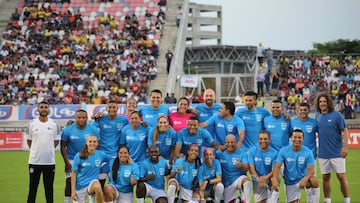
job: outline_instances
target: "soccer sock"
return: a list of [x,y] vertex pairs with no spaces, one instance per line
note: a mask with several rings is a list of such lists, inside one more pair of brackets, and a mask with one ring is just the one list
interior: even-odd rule
[[278,202],[279,198],[279,192],[274,190],[272,193],[272,194],[271,198],[273,203],[274,203]]
[[266,203],[272,203],[272,201],[271,197],[273,192],[273,190],[268,189],[267,192],[267,198]]
[[314,203],[318,203],[320,200],[320,188],[318,187],[316,188],[312,188],[312,202]]
[[250,181],[248,181],[244,183],[243,187],[244,189],[243,188],[244,194],[244,200],[247,202],[245,203],[250,203],[251,201],[251,186]]
[[311,203],[314,201],[312,201],[314,190],[313,188],[308,188],[307,190],[306,188],[307,196],[307,203]]
[[331,198],[324,198],[324,203],[331,203]]
[[65,196],[64,199],[64,203],[71,203],[71,197],[69,196]]
[[218,185],[217,183],[215,187],[214,198],[214,203],[220,203],[222,199],[223,200],[224,199],[223,195],[224,191],[224,185],[220,183]]
[[113,203],[113,201],[109,201],[107,202],[103,202],[106,203]]
[[137,203],[144,203],[144,198],[137,198]]
[[350,203],[350,197],[346,197],[345,199],[344,197],[344,203]]
[[175,199],[176,186],[172,185],[171,184],[168,188],[168,202],[170,203],[174,203]]
[[91,203],[95,203],[95,195],[90,195],[89,202]]

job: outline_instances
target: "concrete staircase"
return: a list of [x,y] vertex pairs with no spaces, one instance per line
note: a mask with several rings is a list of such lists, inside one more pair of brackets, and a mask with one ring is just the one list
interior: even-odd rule
[[7,26],[7,25],[11,16],[15,11],[20,2],[20,0],[0,0],[0,38],[0,42],[2,39],[2,34]]
[[175,47],[178,29],[176,23],[176,15],[178,6],[182,5],[183,1],[181,0],[171,0],[167,2],[165,14],[166,12],[166,22],[163,28],[163,34],[160,40],[160,54],[157,60],[157,68],[158,72],[156,80],[151,81],[150,87],[150,91],[154,89],[160,89],[165,97],[166,93],[166,88],[168,77],[166,66],[166,60],[165,55],[168,50],[173,51]]

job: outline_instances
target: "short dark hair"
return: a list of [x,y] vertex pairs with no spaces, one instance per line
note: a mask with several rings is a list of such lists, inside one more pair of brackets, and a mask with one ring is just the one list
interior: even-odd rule
[[43,101],[39,103],[38,106],[38,107],[42,104],[49,105],[49,103],[45,101]]
[[155,89],[151,91],[150,95],[153,93],[159,93],[162,97],[162,93],[159,89]]
[[300,129],[296,128],[298,129],[295,129],[291,132],[290,137],[295,133],[293,132],[298,132],[302,134],[303,138],[304,136],[304,132]]
[[268,136],[270,139],[270,131],[266,130],[263,130],[259,131],[258,135],[263,134],[269,135]]
[[258,94],[256,92],[252,91],[248,91],[243,95],[246,96],[253,96],[256,100],[258,98]]
[[235,111],[235,106],[233,102],[223,102],[223,103],[227,110],[228,109],[229,110],[231,115],[234,115]]

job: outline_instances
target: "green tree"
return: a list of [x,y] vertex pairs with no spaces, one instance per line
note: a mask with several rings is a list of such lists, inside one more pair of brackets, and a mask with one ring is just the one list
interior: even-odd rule
[[313,45],[314,49],[308,51],[307,54],[312,54],[319,55],[328,54],[332,55],[332,54],[336,55],[341,54],[349,54],[360,53],[360,40],[352,40],[342,39],[338,39],[338,40],[326,42],[324,43],[314,43]]

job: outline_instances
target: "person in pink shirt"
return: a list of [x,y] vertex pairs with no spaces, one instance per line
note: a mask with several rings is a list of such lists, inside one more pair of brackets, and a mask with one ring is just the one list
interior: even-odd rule
[[173,112],[169,114],[169,123],[176,132],[180,131],[182,129],[187,127],[187,121],[188,121],[190,117],[194,116],[194,114],[190,113],[188,109],[189,107],[190,102],[189,101],[186,97],[182,97],[178,100],[177,111],[175,112]]

